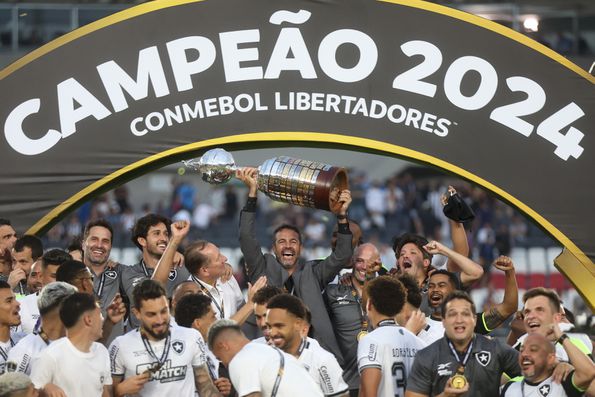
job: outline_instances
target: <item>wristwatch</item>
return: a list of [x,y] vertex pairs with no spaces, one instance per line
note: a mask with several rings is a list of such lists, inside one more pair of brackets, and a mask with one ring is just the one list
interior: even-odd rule
[[566,333],[562,333],[562,335],[558,338],[557,343],[562,344],[563,344],[564,340],[569,339],[569,337]]

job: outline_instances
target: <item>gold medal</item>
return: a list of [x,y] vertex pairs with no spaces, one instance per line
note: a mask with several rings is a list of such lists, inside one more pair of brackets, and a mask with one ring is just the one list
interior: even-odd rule
[[360,331],[357,335],[357,341],[360,341],[364,336],[368,334],[368,332],[364,330]]
[[460,389],[464,388],[467,383],[465,376],[461,374],[456,374],[458,375],[453,376],[451,380],[451,384],[453,388],[458,389]]

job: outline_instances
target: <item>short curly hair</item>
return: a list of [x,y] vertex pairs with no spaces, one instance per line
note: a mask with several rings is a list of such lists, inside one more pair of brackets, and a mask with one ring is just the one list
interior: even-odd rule
[[406,290],[402,283],[398,280],[390,276],[381,276],[374,279],[367,284],[366,289],[367,294],[370,304],[374,306],[375,310],[379,313],[386,316],[393,317],[402,310],[406,301]]

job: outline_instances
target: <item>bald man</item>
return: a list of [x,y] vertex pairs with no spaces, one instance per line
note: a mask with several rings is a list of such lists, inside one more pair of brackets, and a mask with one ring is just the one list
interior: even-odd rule
[[374,245],[369,243],[364,243],[356,247],[351,259],[352,269],[350,277],[350,282],[346,284],[329,284],[325,290],[324,296],[334,328],[335,334],[344,359],[344,379],[348,383],[351,395],[357,396],[360,382],[357,364],[357,356],[358,334],[367,331],[368,324],[363,312],[362,301],[363,288],[367,277],[367,270],[380,267],[380,253]]
[[501,396],[505,397],[520,396],[537,396],[560,397],[582,396],[595,377],[595,366],[588,356],[583,353],[571,342],[566,334],[561,332],[558,324],[553,324],[548,327],[553,331],[557,342],[561,344],[567,353],[574,370],[560,383],[554,381],[553,372],[558,362],[556,358],[555,347],[545,336],[538,332],[529,334],[522,345],[519,357],[519,363],[524,377],[520,380],[508,382],[503,388]]

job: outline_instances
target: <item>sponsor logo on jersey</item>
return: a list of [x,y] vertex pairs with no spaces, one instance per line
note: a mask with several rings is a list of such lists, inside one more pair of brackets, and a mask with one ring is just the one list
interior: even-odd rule
[[485,367],[490,363],[491,359],[491,353],[487,351],[481,351],[477,353],[476,353],[475,357],[478,363],[484,367]]
[[368,358],[370,361],[374,361],[376,359],[377,351],[377,346],[374,344],[370,344],[369,349]]
[[117,277],[117,272],[113,270],[106,270],[105,273],[106,277],[112,279],[116,279]]
[[147,277],[137,277],[132,280],[132,286],[134,287],[145,279]]
[[320,366],[319,371],[321,382],[325,387],[325,394],[332,393],[334,392],[333,384],[327,368],[326,366]]
[[181,355],[183,353],[184,349],[185,346],[183,341],[179,340],[176,340],[172,342],[172,349],[177,353]]
[[451,362],[447,362],[449,363],[443,363],[438,365],[437,370],[438,377],[439,376],[451,376],[453,372],[452,371],[450,368]]
[[141,374],[147,371],[151,371],[151,377],[150,381],[157,381],[160,383],[166,383],[178,381],[185,379],[187,370],[187,365],[173,366],[171,361],[169,358],[160,368],[155,370],[156,363],[151,363],[141,364],[137,366],[137,374]]

